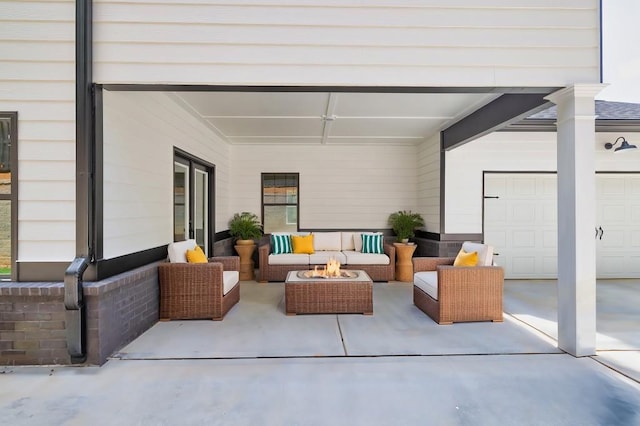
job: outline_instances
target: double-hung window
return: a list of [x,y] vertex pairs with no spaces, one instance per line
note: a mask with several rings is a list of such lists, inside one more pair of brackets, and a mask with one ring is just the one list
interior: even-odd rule
[[298,230],[299,226],[299,173],[262,173],[262,214],[264,229],[264,233],[281,232],[294,232]]

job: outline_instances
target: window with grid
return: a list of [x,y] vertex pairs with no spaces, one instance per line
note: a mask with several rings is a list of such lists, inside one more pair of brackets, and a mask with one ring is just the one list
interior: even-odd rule
[[17,140],[17,113],[0,113],[0,279],[15,279],[15,272],[14,265],[16,253],[16,235],[17,203],[14,198],[17,194],[16,164]]
[[299,173],[262,173],[262,214],[264,229],[264,233],[283,232],[294,232],[298,230],[299,224],[298,218],[299,208]]

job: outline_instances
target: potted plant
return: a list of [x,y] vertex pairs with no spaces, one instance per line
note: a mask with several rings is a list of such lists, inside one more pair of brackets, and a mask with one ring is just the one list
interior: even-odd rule
[[389,215],[388,221],[396,235],[397,241],[407,243],[409,238],[415,235],[414,230],[423,226],[424,226],[424,220],[419,213],[413,213],[410,211],[401,210],[393,213]]
[[256,214],[248,212],[243,212],[239,213],[235,213],[233,217],[229,222],[229,232],[232,237],[236,239],[237,244],[241,245],[245,244],[254,244],[254,240],[261,237],[263,234],[263,229],[260,220]]

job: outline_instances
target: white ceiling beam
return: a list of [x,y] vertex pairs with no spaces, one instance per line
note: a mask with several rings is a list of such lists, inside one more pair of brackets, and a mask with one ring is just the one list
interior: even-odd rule
[[330,135],[331,128],[333,121],[337,118],[334,114],[337,103],[338,102],[339,94],[335,93],[329,93],[326,110],[322,118],[324,123],[322,139],[321,144],[326,144],[328,139]]

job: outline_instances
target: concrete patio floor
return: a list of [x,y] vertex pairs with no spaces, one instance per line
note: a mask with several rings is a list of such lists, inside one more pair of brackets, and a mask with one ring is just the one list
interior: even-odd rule
[[243,425],[338,425],[381,424],[490,425],[498,424],[593,425],[611,424],[640,425],[640,317],[640,287],[637,281],[610,281],[598,283],[598,355],[577,359],[556,348],[555,281],[508,281],[505,285],[505,321],[501,323],[467,323],[441,327],[412,305],[410,283],[374,283],[374,315],[283,315],[283,283],[242,282],[241,300],[222,321],[177,321],[158,323],[135,341],[121,349],[104,367],[5,367],[0,369],[0,424],[25,425],[93,424],[188,425],[202,424]]

